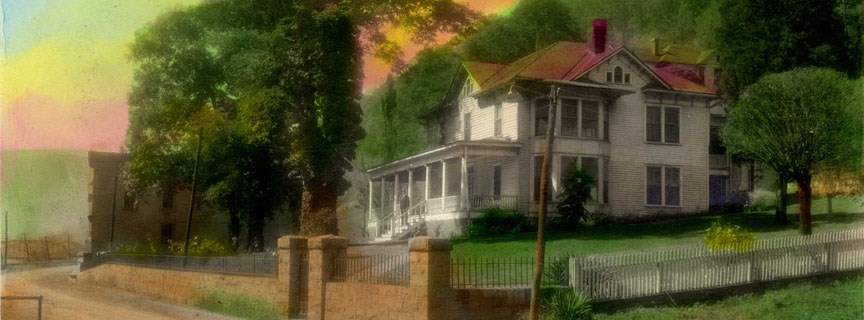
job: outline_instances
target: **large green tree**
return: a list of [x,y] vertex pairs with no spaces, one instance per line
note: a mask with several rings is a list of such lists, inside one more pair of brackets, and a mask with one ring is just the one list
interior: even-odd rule
[[812,234],[811,214],[812,172],[815,166],[854,167],[860,165],[862,146],[862,103],[860,89],[842,73],[825,68],[803,68],[776,74],[770,74],[763,77],[756,83],[746,88],[729,112],[727,126],[721,131],[721,136],[730,152],[755,160],[770,167],[778,173],[795,181],[798,187],[801,234]]
[[519,2],[510,15],[493,19],[485,25],[474,35],[467,39],[463,45],[464,57],[469,60],[488,62],[509,63],[557,41],[566,40],[577,40],[582,38],[581,28],[570,14],[569,8],[562,2],[558,0],[534,0]]
[[799,0],[724,0],[720,8],[721,22],[717,35],[720,64],[724,76],[722,83],[727,93],[734,99],[746,86],[754,83],[764,74],[789,70],[794,68],[812,66],[833,68],[852,76],[860,75],[862,63],[861,46],[860,0],[827,0],[821,1]]
[[363,137],[358,100],[362,83],[360,38],[365,35],[367,49],[398,61],[398,51],[390,47],[382,31],[387,25],[396,25],[412,32],[417,41],[426,41],[440,31],[453,31],[469,25],[474,12],[449,0],[362,1],[215,1],[165,15],[137,35],[131,57],[136,65],[135,82],[130,99],[130,128],[126,143],[132,152],[131,173],[137,186],[190,183],[195,146],[200,132],[205,146],[202,158],[202,187],[214,202],[231,212],[232,222],[244,221],[250,229],[250,243],[259,243],[264,220],[291,198],[300,198],[301,234],[313,235],[337,232],[336,216],[337,198],[349,187],[342,175],[351,168],[357,140]]

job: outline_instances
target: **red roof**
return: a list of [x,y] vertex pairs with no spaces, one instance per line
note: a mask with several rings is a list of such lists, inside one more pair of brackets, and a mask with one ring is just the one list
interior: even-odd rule
[[[582,76],[607,58],[624,48],[608,43],[606,50],[599,54],[595,54],[591,45],[586,43],[566,42],[561,41],[551,45],[507,65],[473,62],[464,62],[465,69],[484,91],[507,83],[518,78],[568,81]],[[660,64],[653,63],[647,64],[649,71],[654,73],[659,79],[674,90],[701,93],[715,93],[701,84],[688,79],[687,69],[694,66],[666,63]]]

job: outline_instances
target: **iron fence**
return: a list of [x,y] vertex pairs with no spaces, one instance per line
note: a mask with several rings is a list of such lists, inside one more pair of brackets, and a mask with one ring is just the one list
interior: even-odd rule
[[192,257],[157,255],[137,255],[109,253],[97,256],[81,264],[81,271],[106,263],[131,265],[188,271],[215,272],[237,274],[260,275],[276,276],[277,260],[273,255],[258,255],[215,257]]
[[366,255],[341,257],[337,258],[331,282],[356,282],[376,284],[409,285],[409,259],[407,254],[403,255]]
[[[534,267],[534,257],[487,258],[465,257],[465,258],[451,258],[451,287],[456,288],[513,288],[530,287],[533,281]],[[569,277],[567,261],[567,257],[551,257],[546,259],[544,266],[543,284],[549,286],[566,286],[569,282]]]

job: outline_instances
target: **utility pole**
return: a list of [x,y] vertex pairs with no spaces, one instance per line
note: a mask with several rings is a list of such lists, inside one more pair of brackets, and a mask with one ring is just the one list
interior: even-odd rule
[[539,319],[540,302],[540,289],[542,282],[542,276],[544,267],[545,251],[545,247],[544,228],[548,199],[547,199],[552,152],[554,140],[556,117],[556,111],[558,100],[558,95],[560,88],[553,84],[550,89],[549,100],[549,104],[548,122],[546,134],[546,147],[544,154],[541,170],[540,189],[537,221],[537,236],[535,254],[534,275],[531,292],[530,311],[530,319],[535,320]]
[[8,249],[9,245],[8,236],[8,210],[4,212],[4,243],[3,245],[4,249],[2,263],[2,269],[5,269],[7,267],[8,259]]
[[113,179],[114,188],[113,191],[112,203],[111,222],[110,234],[109,245],[109,252],[113,251],[114,245],[113,247],[115,230],[116,210],[116,204],[117,192],[118,178],[116,173]]
[[[198,143],[195,161],[193,171],[193,177],[191,193],[190,198],[189,208],[187,218],[185,237],[184,246],[184,256],[188,256],[188,251],[190,234],[191,230],[191,221],[193,213],[195,202],[195,197],[197,185],[197,179],[198,169],[201,151],[203,129],[199,129],[198,139]],[[185,265],[185,258],[184,263]]]

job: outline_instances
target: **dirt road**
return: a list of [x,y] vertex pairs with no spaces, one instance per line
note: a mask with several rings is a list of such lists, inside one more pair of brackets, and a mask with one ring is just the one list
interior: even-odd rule
[[[61,265],[26,269],[16,268],[2,272],[2,296],[43,296],[43,319],[122,319],[126,320],[149,319],[236,319],[187,306],[171,304],[136,295],[120,290],[77,283],[67,276],[77,269],[77,265]],[[33,300],[7,300],[2,302],[1,319],[37,319],[37,302]]]

